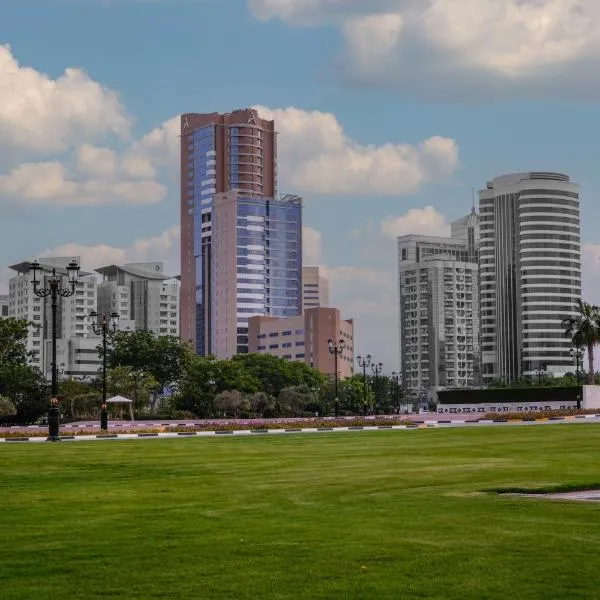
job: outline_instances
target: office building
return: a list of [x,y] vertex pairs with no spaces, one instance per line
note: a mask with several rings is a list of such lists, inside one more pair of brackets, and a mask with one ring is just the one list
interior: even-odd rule
[[212,202],[210,226],[210,242],[203,245],[204,258],[198,269],[196,282],[200,289],[198,300],[196,349],[200,355],[211,354],[220,358],[229,358],[235,354],[248,352],[248,318],[254,315],[289,317],[301,314],[302,201],[298,196],[288,195],[278,199],[259,197],[247,197],[238,191],[216,194]]
[[303,306],[303,310],[320,307],[329,307],[329,281],[323,274],[323,268],[316,266],[304,266],[302,269],[302,286],[303,292],[302,296]]
[[285,318],[258,316],[249,317],[249,351],[253,353],[266,353],[286,359],[302,361],[326,375],[335,375],[335,357],[329,352],[328,339],[334,339],[337,343],[342,338],[345,342],[344,352],[338,356],[338,374],[340,378],[350,377],[354,372],[354,339],[353,320],[341,320],[339,308],[307,308],[302,315]]
[[573,361],[570,356],[571,342],[564,334],[563,319],[576,315],[576,300],[581,297],[581,254],[579,186],[571,182],[568,175],[548,172],[530,172],[506,175],[493,179],[479,194],[481,229],[480,251],[482,375],[484,383],[499,378],[509,383],[522,376],[536,376],[540,371],[557,377],[573,370]]
[[[96,277],[91,273],[80,271],[74,296],[58,298],[57,319],[57,364],[60,377],[86,379],[97,376],[101,365],[97,350],[100,340],[90,329],[88,315],[97,308]],[[41,298],[34,294],[29,273],[30,262],[23,262],[9,267],[18,274],[9,280],[9,316],[18,319],[24,319],[32,323],[27,340],[27,351],[31,353],[30,364],[39,368],[47,378],[51,377],[52,303],[51,297]],[[48,279],[52,274],[53,269],[63,277],[63,287],[69,288],[66,266],[74,257],[43,257],[40,262],[40,287],[48,287]]]
[[231,113],[183,114],[181,120],[181,340],[189,342],[201,356],[211,352],[211,336],[206,323],[210,320],[212,261],[212,240],[211,221],[214,195],[238,190],[244,198],[275,198],[277,194],[276,165],[276,134],[274,122],[259,118],[255,110],[243,109]]
[[164,273],[162,261],[149,263],[130,263],[122,266],[110,265],[95,270],[104,278],[98,285],[98,311],[100,315],[109,315],[114,312],[119,314],[119,330],[146,330],[161,336],[179,336],[179,293],[180,285],[178,280]]
[[0,317],[1,319],[8,318],[9,314],[9,295],[0,295]]
[[474,386],[479,382],[478,268],[476,243],[478,224],[476,213],[472,214],[452,224],[452,231],[457,237],[450,238],[416,235],[406,235],[398,238],[398,254],[400,317],[400,348],[402,383],[404,388],[414,394],[445,388]]

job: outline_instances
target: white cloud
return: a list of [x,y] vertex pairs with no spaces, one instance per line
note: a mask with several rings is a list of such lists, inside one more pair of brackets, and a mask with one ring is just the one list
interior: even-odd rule
[[122,264],[126,262],[147,262],[158,261],[163,262],[165,272],[170,275],[178,275],[180,269],[179,260],[180,248],[179,244],[180,236],[180,226],[173,226],[156,236],[138,239],[130,246],[122,248],[102,244],[96,245],[88,245],[77,243],[69,243],[42,251],[39,256],[79,256],[81,260],[81,269],[91,271],[97,268],[112,264]]
[[398,355],[398,305],[396,285],[393,268],[387,269],[378,269],[366,267],[339,266],[326,268],[326,275],[329,279],[333,306],[340,308],[343,318],[354,318],[355,338],[355,354],[370,354],[384,365],[384,372],[388,373],[397,369]]
[[303,262],[306,266],[311,265],[318,266],[322,261],[322,233],[312,227],[304,226],[302,229],[302,238]]
[[583,284],[582,295],[584,300],[593,304],[600,305],[600,244],[591,243],[583,244],[582,253],[582,280]]
[[139,140],[133,143],[131,147],[125,155],[126,158],[137,160],[140,165],[144,162],[152,168],[157,167],[166,167],[172,169],[179,167],[180,155],[180,117],[178,115],[166,121],[145,135]]
[[[166,188],[157,180],[158,170],[176,163],[175,149],[179,140],[174,130],[175,118],[155,129],[121,153],[111,148],[91,144],[92,139],[112,134],[127,139],[131,122],[116,93],[91,80],[81,69],[67,69],[63,75],[54,80],[32,68],[19,66],[8,46],[0,46],[0,204],[48,206],[90,206],[116,204],[150,204],[162,201],[166,195]],[[18,163],[25,157],[32,159]]]
[[364,82],[407,86],[418,91],[471,95],[474,90],[496,96],[512,92],[545,93],[549,88],[569,94],[575,89],[598,92],[599,86],[589,75],[592,64],[597,66],[600,49],[600,3],[596,0],[322,0],[250,0],[248,6],[260,20],[278,18],[292,25],[313,25],[329,22],[338,26],[344,38],[347,76]]
[[446,217],[435,209],[432,205],[427,207],[409,209],[404,215],[395,217],[391,216],[385,217],[380,225],[381,233],[386,236],[392,238],[405,235],[413,234],[437,236],[450,236],[450,224],[446,221]]
[[21,66],[13,56],[9,46],[0,44],[0,149],[8,153],[25,154],[32,153],[45,154],[67,150],[79,142],[110,134],[127,137],[131,123],[116,93],[91,80],[84,71],[72,68],[65,70],[64,74],[55,79],[28,67]]
[[[84,163],[97,151],[88,149],[84,153],[84,157],[78,157],[84,164],[79,164],[93,177],[87,178],[77,173],[71,173],[61,162],[55,161],[40,163],[23,163],[0,177],[0,197],[9,202],[51,207],[64,206],[89,206],[121,203],[130,204],[149,204],[159,202],[166,197],[166,188],[158,182],[148,179],[124,179],[114,172],[110,173],[114,166],[111,160],[100,161],[95,165]],[[105,159],[109,158],[109,153],[100,153]]]
[[328,194],[365,194],[396,195],[416,192],[424,182],[447,176],[458,166],[458,150],[454,140],[435,136],[415,146],[406,144],[362,145],[352,140],[344,134],[342,127],[333,114],[316,111],[307,111],[292,107],[283,109],[271,109],[258,105],[257,109],[264,118],[275,119],[277,128],[280,133],[278,149],[280,160],[281,179],[292,189],[305,193]]

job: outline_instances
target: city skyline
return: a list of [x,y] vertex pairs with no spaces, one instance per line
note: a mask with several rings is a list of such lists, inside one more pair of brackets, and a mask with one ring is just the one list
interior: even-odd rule
[[[297,193],[305,198],[305,264],[326,266],[331,283],[331,304],[356,321],[356,354],[376,353],[389,372],[398,368],[395,236],[403,234],[448,235],[450,222],[469,211],[474,190],[501,173],[539,169],[569,173],[582,187],[583,297],[599,303],[598,267],[600,206],[593,199],[600,182],[595,166],[596,128],[592,101],[599,94],[576,75],[590,45],[546,63],[517,43],[510,57],[501,45],[490,43],[469,74],[464,70],[467,41],[457,51],[457,78],[469,96],[458,94],[451,77],[437,78],[431,69],[408,70],[394,42],[403,13],[388,21],[389,45],[378,50],[396,65],[389,82],[379,70],[365,80],[374,47],[367,42],[381,26],[375,2],[356,2],[345,11],[342,3],[289,3],[287,13],[266,2],[198,3],[89,2],[79,6],[69,2],[25,0],[0,7],[0,43],[11,43],[0,50],[0,89],[6,101],[0,111],[0,205],[3,209],[0,284],[8,285],[7,265],[36,256],[81,255],[83,268],[90,271],[103,264],[162,260],[168,273],[178,273],[178,114],[187,111],[225,111],[255,105],[262,117],[275,119],[280,135],[280,191]],[[234,28],[237,42],[248,50],[243,62],[228,47],[210,65],[204,59],[225,26]],[[476,21],[521,39],[511,14],[486,15],[486,6],[475,6]],[[330,63],[339,52],[361,66],[353,83]],[[572,66],[567,86],[552,86],[557,74]],[[25,16],[34,5],[44,27],[30,24]],[[82,26],[92,20],[100,33],[81,38]],[[562,22],[542,1],[535,10],[546,8],[553,23]],[[202,25],[203,36],[192,35],[193,23]],[[455,42],[441,37],[432,49]]]

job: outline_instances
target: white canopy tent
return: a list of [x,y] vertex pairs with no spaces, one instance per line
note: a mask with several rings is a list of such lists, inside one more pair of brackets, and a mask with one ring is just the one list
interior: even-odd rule
[[130,416],[131,421],[134,421],[133,408],[133,400],[127,398],[119,395],[106,399],[106,404],[124,404],[129,406],[129,410]]

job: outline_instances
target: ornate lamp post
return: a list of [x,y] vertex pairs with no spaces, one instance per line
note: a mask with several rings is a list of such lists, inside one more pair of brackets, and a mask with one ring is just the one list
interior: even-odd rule
[[56,362],[57,317],[58,297],[68,297],[74,295],[80,268],[76,260],[72,260],[66,267],[69,284],[66,288],[62,288],[62,275],[56,273],[56,268],[52,268],[52,275],[48,278],[46,287],[41,287],[40,275],[41,267],[38,259],[31,263],[33,291],[36,296],[43,298],[50,296],[52,301],[52,335],[51,392],[50,406],[48,412],[48,425],[49,429],[47,441],[59,441],[59,425],[58,390],[58,366]]
[[338,385],[338,356],[342,354],[345,348],[345,340],[341,339],[337,342],[330,338],[328,341],[328,347],[330,354],[334,354],[334,364],[335,398],[335,417],[339,416],[339,408]]
[[366,415],[367,409],[367,385],[366,372],[367,368],[371,365],[371,355],[369,354],[364,357],[358,356],[357,361],[359,366],[363,372],[363,395],[364,411]]
[[582,365],[583,355],[583,349],[579,347],[575,347],[570,350],[570,356],[575,360],[576,366],[576,380],[579,385],[580,378],[580,365]]
[[380,361],[379,363],[371,363],[371,369],[373,373],[374,377],[373,385],[374,393],[374,404],[375,404],[374,408],[375,410],[378,404],[377,391],[378,377],[382,370],[383,365]]
[[399,415],[400,411],[400,385],[401,373],[394,371],[392,374],[392,378],[394,381],[394,398],[396,406],[396,410]]
[[95,334],[102,336],[102,394],[101,417],[101,430],[108,431],[107,389],[107,368],[106,364],[107,342],[107,336],[112,336],[117,330],[117,326],[119,318],[119,314],[115,312],[110,313],[109,320],[105,314],[99,326],[97,324],[98,312],[92,311],[89,316],[92,320],[92,327]]

